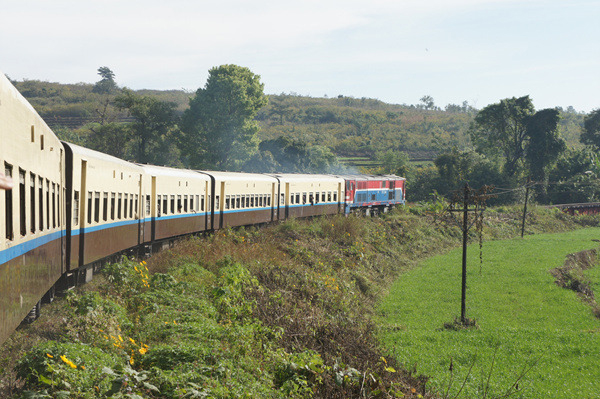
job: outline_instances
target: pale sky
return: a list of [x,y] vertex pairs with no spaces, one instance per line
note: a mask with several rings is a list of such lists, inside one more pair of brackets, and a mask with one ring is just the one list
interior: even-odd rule
[[34,79],[69,83],[98,81],[97,68],[105,65],[113,70],[118,84],[134,89],[182,89],[193,91],[204,85],[210,68],[224,64],[235,64],[247,67],[260,76],[267,94],[294,93],[316,97],[340,95],[373,98],[396,104],[416,104],[423,95],[431,95],[438,106],[466,101],[478,109],[504,98],[530,95],[537,109],[559,106],[572,106],[579,111],[587,112],[600,107],[600,0],[357,0],[210,0],[0,0],[0,70],[13,79]]

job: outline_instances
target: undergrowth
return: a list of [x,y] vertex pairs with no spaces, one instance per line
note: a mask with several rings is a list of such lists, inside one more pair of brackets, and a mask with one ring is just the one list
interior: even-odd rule
[[[374,313],[375,305],[386,295],[388,287],[402,273],[415,267],[422,259],[459,245],[459,228],[443,221],[439,209],[427,205],[401,208],[377,218],[333,216],[304,220],[294,219],[260,229],[253,228],[225,229],[206,236],[188,238],[173,248],[144,261],[125,260],[105,267],[93,282],[74,291],[44,309],[44,315],[33,325],[20,328],[3,346],[0,358],[4,365],[1,389],[5,396],[26,397],[49,397],[274,398],[407,398],[432,397],[426,388],[427,377],[403,368],[378,342]],[[527,232],[565,231],[598,222],[590,217],[572,217],[553,210],[538,209],[532,212]],[[502,208],[489,211],[485,219],[484,239],[502,239],[520,234],[520,208]]]

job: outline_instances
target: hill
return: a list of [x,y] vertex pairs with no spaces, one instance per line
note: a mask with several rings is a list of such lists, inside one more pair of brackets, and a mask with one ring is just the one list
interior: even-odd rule
[[[477,110],[465,103],[461,105],[449,104],[442,109],[432,103],[411,105],[388,104],[375,99],[340,96],[333,98],[315,98],[289,94],[269,95],[269,104],[261,110],[257,117],[261,127],[259,135],[261,140],[275,139],[282,136],[306,142],[309,146],[324,145],[331,149],[337,156],[346,158],[365,157],[372,161],[387,150],[407,152],[412,160],[433,160],[437,154],[454,147],[460,150],[471,148],[467,130]],[[12,82],[31,103],[50,126],[60,131],[66,128],[72,131],[89,123],[105,120],[129,121],[127,114],[110,106],[111,95],[93,93],[94,83],[65,84],[30,80]],[[584,115],[570,109],[561,111],[561,132],[569,147],[580,148],[579,137]],[[152,96],[160,100],[174,103],[176,111],[180,114],[188,107],[189,99],[194,94],[179,90],[137,90],[136,94]]]

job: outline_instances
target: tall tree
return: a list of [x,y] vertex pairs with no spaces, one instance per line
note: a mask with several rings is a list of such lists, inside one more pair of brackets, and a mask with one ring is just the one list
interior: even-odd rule
[[500,154],[504,156],[504,173],[509,177],[516,176],[525,153],[525,145],[527,137],[527,126],[528,118],[534,114],[534,107],[528,95],[518,98],[503,99],[498,103],[487,106],[478,113],[471,127],[471,138],[478,151],[485,154]]
[[140,96],[129,90],[124,90],[123,93],[115,98],[116,105],[121,109],[126,109],[136,120],[129,125],[130,130],[135,141],[136,152],[135,156],[137,161],[143,163],[155,162],[164,163],[163,156],[170,146],[169,143],[172,143],[173,130],[176,126],[177,120],[174,103],[161,101],[153,97],[147,96]]
[[260,127],[254,119],[259,109],[267,104],[267,97],[263,94],[264,86],[260,81],[260,76],[253,73],[247,68],[234,65],[223,65],[211,69],[205,87],[198,90],[190,102],[190,108],[185,111],[182,120],[182,128],[186,145],[182,150],[186,156],[191,167],[206,168],[237,169],[257,151],[258,145],[257,133]]
[[102,79],[96,83],[93,88],[92,91],[96,93],[103,94],[109,94],[117,90],[117,85],[114,79],[115,75],[113,71],[106,66],[98,68],[98,74]]
[[580,141],[584,144],[591,145],[600,150],[600,109],[597,109],[585,117],[584,122],[584,128],[583,132],[580,137]]
[[536,188],[538,200],[546,203],[547,197],[548,173],[550,166],[554,164],[562,153],[566,150],[566,142],[560,137],[558,128],[560,117],[559,111],[555,109],[545,109],[537,112],[528,118],[527,127],[527,131],[528,141],[526,147],[526,153],[525,157],[529,168],[531,178],[536,181],[542,183]]

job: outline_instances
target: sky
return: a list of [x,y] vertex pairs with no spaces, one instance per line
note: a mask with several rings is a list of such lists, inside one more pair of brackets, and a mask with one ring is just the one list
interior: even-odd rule
[[209,69],[224,64],[238,64],[261,76],[267,94],[292,93],[315,97],[345,96],[375,98],[392,104],[417,104],[424,95],[432,96],[437,106],[467,103],[479,109],[505,98],[529,95],[537,109],[572,106],[578,111],[587,113],[600,107],[600,0],[272,0],[18,0],[3,0],[0,15],[0,70],[14,80],[31,79],[64,83],[93,82],[100,80],[96,69],[105,65],[113,71],[118,84],[133,89],[183,89],[192,92],[205,85]]

